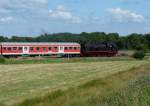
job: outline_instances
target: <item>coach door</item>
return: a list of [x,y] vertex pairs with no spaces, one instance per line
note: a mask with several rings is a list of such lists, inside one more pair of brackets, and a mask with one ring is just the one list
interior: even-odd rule
[[29,47],[25,46],[24,48],[23,46],[23,54],[28,54],[29,52]]
[[64,53],[64,48],[65,47],[61,46],[59,48],[59,53]]

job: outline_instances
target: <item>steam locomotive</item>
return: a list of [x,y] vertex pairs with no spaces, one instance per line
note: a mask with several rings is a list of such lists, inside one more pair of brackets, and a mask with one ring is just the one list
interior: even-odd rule
[[92,43],[94,44],[91,43],[83,45],[82,44],[81,54],[82,56],[87,57],[106,57],[104,56],[110,57],[114,56],[118,53],[118,49],[115,43],[107,42],[102,42],[100,43]]

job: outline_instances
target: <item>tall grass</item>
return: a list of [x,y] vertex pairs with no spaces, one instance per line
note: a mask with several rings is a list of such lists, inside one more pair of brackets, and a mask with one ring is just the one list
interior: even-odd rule
[[0,102],[0,106],[7,106],[5,104],[1,103]]
[[20,103],[15,104],[14,106],[149,106],[150,104],[150,96],[149,98],[150,90],[150,73],[146,71],[148,70],[146,69],[150,69],[150,67],[146,66],[138,69],[130,70],[126,72],[121,72],[112,76],[95,80],[93,80],[89,82],[79,86],[75,88],[71,88],[67,90],[59,90],[48,94],[42,97],[36,97],[32,99],[27,99],[23,101]]
[[102,105],[111,106],[150,106],[150,76],[148,76],[143,77],[139,79],[135,82],[130,84],[129,85],[128,87],[116,92],[115,92],[108,96],[102,99],[101,102]]
[[83,62],[81,63],[86,62],[94,62],[109,61],[123,61],[132,60],[136,60],[130,57],[108,57],[110,58],[106,57],[85,57],[73,58],[67,59],[69,58],[41,58],[43,57],[39,58],[35,57],[37,58],[30,58],[26,57],[28,58],[23,58],[19,59],[15,58],[17,59],[10,58],[12,59],[5,59],[5,64],[41,64],[56,63],[74,63]]

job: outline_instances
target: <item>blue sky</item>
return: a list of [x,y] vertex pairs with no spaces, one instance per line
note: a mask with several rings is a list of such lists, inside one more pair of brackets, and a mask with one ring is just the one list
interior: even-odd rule
[[116,32],[122,35],[126,35],[132,33],[150,33],[150,16],[149,12],[150,8],[150,0],[0,0],[0,35],[13,36],[11,35],[30,36],[35,36],[44,33],[48,33],[69,32],[73,33],[88,32],[93,32],[97,31],[102,32]]

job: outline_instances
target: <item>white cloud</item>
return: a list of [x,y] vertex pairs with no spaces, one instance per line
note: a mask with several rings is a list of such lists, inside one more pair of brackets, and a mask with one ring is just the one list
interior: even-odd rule
[[8,22],[13,20],[13,17],[9,16],[10,17],[0,17],[0,22]]
[[14,20],[15,18],[14,23],[19,24],[17,23],[22,24],[31,23],[36,24],[32,21],[37,20],[46,20],[44,19],[48,18],[48,0],[0,0],[0,19],[1,17],[0,22],[2,23],[6,22],[10,21],[9,22],[13,20],[13,18]]
[[17,14],[24,13],[24,14],[29,13],[34,13],[34,12],[38,13],[38,12],[40,13],[44,11],[45,11],[46,8],[48,8],[48,0],[0,0],[0,14],[15,14],[13,13]]
[[108,10],[111,14],[112,19],[119,22],[142,22],[144,20],[144,16],[141,15],[126,9],[117,8],[113,8]]
[[15,21],[22,21],[26,20],[28,21],[34,19],[34,20],[38,18],[41,20],[46,19],[51,19],[56,20],[65,21],[73,23],[80,23],[81,21],[80,17],[76,16],[73,15],[72,11],[71,11],[67,8],[66,7],[61,5],[56,7],[56,9],[49,10],[49,8],[48,4],[49,0],[0,0],[0,16],[3,17],[8,16],[12,16],[18,19],[18,20]]
[[73,15],[73,14],[69,9],[65,7],[60,5],[61,6],[57,6],[56,9],[52,10],[49,10],[49,17],[50,19],[59,20],[69,21],[73,23],[80,23],[81,22],[81,18]]

